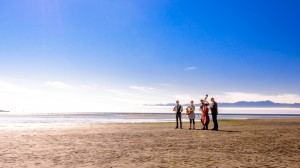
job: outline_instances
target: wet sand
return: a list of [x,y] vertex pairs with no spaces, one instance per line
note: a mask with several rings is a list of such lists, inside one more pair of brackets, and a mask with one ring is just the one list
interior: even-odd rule
[[[75,126],[76,127],[32,129],[20,130],[1,129],[0,132],[0,167],[81,167],[196,167],[300,167],[300,118],[288,118],[284,119],[246,120],[229,120],[220,122],[220,131],[188,130],[188,124],[184,122],[184,129],[174,129],[175,123],[135,124],[98,124]],[[196,125],[199,130],[200,126],[198,121]]]

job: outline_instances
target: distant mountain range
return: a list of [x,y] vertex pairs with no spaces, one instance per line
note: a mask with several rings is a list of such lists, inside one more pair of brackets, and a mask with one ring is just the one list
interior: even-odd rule
[[[275,103],[269,100],[265,101],[240,101],[233,103],[218,103],[219,107],[239,107],[256,108],[269,108],[273,107],[280,108],[300,108],[300,103],[295,103],[291,104],[285,103]],[[146,104],[146,106],[175,106],[175,103],[168,103],[166,104]],[[183,106],[187,106],[190,104],[183,104]],[[200,106],[200,104],[195,104],[195,106]]]
[[0,112],[10,112],[5,110],[4,110],[0,110]]

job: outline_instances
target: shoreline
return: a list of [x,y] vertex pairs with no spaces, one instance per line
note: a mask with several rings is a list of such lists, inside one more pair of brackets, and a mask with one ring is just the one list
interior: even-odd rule
[[[32,123],[14,124],[0,123],[0,132],[3,131],[18,131],[16,130],[25,131],[37,130],[58,129],[67,129],[78,128],[104,126],[117,125],[124,126],[137,125],[141,126],[150,125],[156,126],[154,125],[165,125],[172,126],[176,124],[176,120],[174,118],[174,121],[160,122],[129,122],[117,123],[113,122],[95,123],[62,123],[64,122],[56,123]],[[249,121],[261,121],[286,120],[299,120],[300,123],[300,117],[291,117],[287,116],[289,117],[276,117],[270,118],[272,117],[264,118],[248,118],[222,119],[218,119],[219,126],[224,124],[227,125],[233,123],[241,123]],[[195,121],[196,128],[202,128],[202,124],[199,119]],[[183,127],[189,127],[189,121],[185,120],[181,123],[183,123]],[[213,122],[210,116],[210,121],[209,128],[213,127]]]

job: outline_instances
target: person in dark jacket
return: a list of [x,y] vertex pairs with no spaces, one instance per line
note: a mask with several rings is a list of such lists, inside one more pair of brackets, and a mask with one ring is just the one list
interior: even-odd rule
[[176,104],[173,109],[174,112],[176,112],[176,130],[178,127],[178,119],[180,122],[180,127],[182,130],[182,121],[181,117],[182,119],[181,114],[182,110],[183,112],[183,108],[179,103],[179,99],[178,101],[177,99]]
[[211,110],[212,117],[214,124],[214,126],[212,130],[213,130],[217,131],[218,129],[218,123],[217,119],[218,111],[218,105],[214,98],[211,98],[212,103],[210,108]]

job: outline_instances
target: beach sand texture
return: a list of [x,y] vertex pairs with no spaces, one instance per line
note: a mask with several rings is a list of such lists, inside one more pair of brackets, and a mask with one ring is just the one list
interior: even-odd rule
[[[300,118],[289,119],[241,120],[220,121],[220,131],[188,130],[188,123],[184,123],[184,130],[174,129],[175,123],[135,124],[99,124],[85,125],[67,128],[49,128],[39,129],[17,130],[2,129],[0,139],[0,167],[53,167],[146,167],[262,167],[300,167]],[[198,121],[196,127],[201,128]]]

